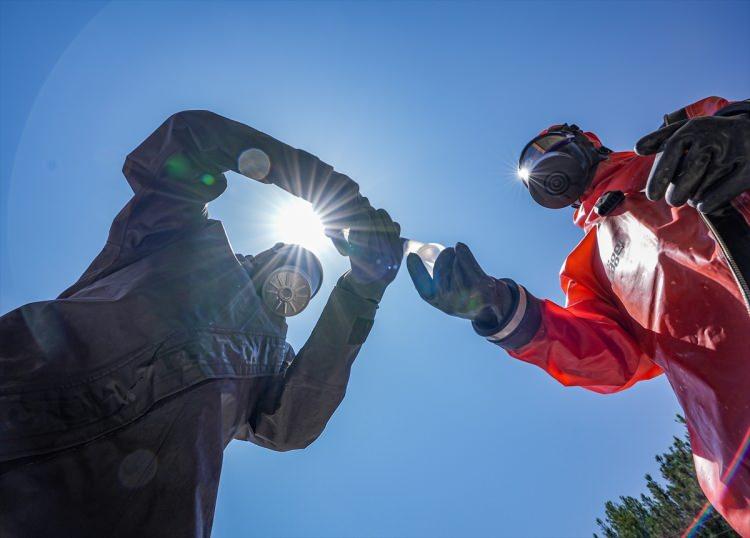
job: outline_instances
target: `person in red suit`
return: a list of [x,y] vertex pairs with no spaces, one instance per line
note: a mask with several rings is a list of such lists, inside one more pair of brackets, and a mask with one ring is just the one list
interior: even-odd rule
[[573,220],[585,235],[564,262],[559,279],[567,299],[564,306],[538,299],[512,280],[492,278],[484,272],[466,245],[460,243],[443,251],[436,261],[432,278],[414,254],[406,261],[415,286],[425,301],[449,314],[470,320],[476,332],[518,359],[539,366],[564,385],[583,387],[606,395],[665,373],[684,411],[690,435],[698,479],[709,501],[742,536],[750,536],[750,345],[750,191],[750,102],[709,97],[665,116],[662,127],[638,141],[636,151],[614,152],[604,147],[598,137],[573,125],[558,125],[545,130],[523,149],[518,171],[534,200],[548,208],[576,207]]

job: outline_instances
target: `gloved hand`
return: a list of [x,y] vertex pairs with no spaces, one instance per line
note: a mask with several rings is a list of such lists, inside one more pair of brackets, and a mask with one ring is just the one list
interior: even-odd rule
[[349,250],[350,246],[344,237],[343,230],[347,229],[351,230],[356,224],[362,213],[366,213],[369,211],[374,211],[367,197],[357,194],[356,196],[338,200],[330,203],[322,209],[316,207],[316,211],[320,215],[321,221],[324,227],[326,236],[331,239],[335,247],[341,255],[349,256]]
[[432,278],[417,254],[410,254],[407,259],[407,265],[410,275],[419,294],[426,302],[450,315],[470,320],[485,326],[499,326],[509,314],[513,305],[513,296],[507,283],[489,276],[484,272],[467,246],[458,242],[454,248],[447,248],[441,252],[435,263]]
[[636,152],[641,155],[648,155],[663,151],[662,157],[648,181],[646,192],[650,200],[659,200],[666,195],[666,201],[673,206],[681,206],[687,202],[703,213],[713,213],[744,191],[750,189],[750,119],[746,114],[728,117],[702,117],[676,122],[649,134],[639,140],[636,145]]
[[400,225],[392,220],[384,209],[375,210],[370,208],[360,212],[352,223],[348,238],[348,253],[352,270],[345,276],[345,287],[364,298],[376,301],[380,301],[386,288],[394,279],[400,266],[403,255],[403,246],[400,237]]

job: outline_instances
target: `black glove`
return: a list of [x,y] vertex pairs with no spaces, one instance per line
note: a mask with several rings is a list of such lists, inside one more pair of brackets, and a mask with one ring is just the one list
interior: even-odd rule
[[339,198],[333,201],[329,201],[325,204],[312,204],[319,216],[329,238],[335,232],[339,232],[345,229],[350,229],[355,225],[361,214],[374,210],[371,205],[367,197],[357,194],[354,196],[350,196]]
[[348,253],[352,270],[344,278],[344,286],[351,291],[365,298],[379,302],[386,288],[394,279],[400,266],[403,255],[403,243],[400,237],[400,225],[392,220],[384,209],[375,210],[370,208],[360,212],[352,224],[348,238]]
[[648,155],[663,151],[662,156],[647,184],[646,193],[650,200],[659,200],[666,195],[666,201],[673,206],[680,206],[688,202],[703,213],[713,213],[750,187],[750,119],[746,114],[728,117],[702,117],[680,121],[662,128],[640,139],[636,145],[636,152],[641,155]]
[[468,247],[462,243],[457,243],[455,248],[446,248],[438,257],[435,263],[432,278],[417,254],[410,254],[407,259],[407,267],[418,293],[426,302],[450,315],[470,320],[485,326],[500,326],[513,309],[513,295],[507,283],[487,275],[481,268]]
[[370,211],[374,211],[367,197],[356,194],[356,196],[343,197],[330,202],[321,209],[316,208],[316,212],[320,215],[321,221],[324,227],[325,234],[333,243],[335,247],[342,256],[349,256],[349,252],[350,246],[344,235],[344,229],[350,229],[355,226],[357,221],[363,213]]

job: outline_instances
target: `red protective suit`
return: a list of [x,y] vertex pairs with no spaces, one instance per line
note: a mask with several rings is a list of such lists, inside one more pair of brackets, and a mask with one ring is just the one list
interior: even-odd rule
[[[736,267],[711,222],[690,206],[673,208],[664,201],[650,202],[643,192],[654,159],[620,151],[598,166],[594,179],[573,219],[586,235],[569,256],[561,269],[561,284],[567,299],[565,308],[550,301],[533,301],[541,325],[529,343],[508,351],[513,357],[539,366],[564,385],[581,386],[600,393],[613,393],[665,372],[686,416],[699,482],[710,502],[742,536],[750,536],[750,463],[747,452],[750,429],[750,315],[744,280]],[[712,96],[683,109],[688,117],[712,115],[729,102]],[[601,217],[594,210],[594,205],[605,192],[621,190],[626,198],[611,214]],[[746,192],[732,202],[743,227],[750,223],[750,194]]]

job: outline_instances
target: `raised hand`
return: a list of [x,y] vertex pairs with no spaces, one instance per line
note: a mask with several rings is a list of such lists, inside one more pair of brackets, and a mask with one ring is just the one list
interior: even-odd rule
[[348,254],[351,266],[351,270],[347,277],[348,284],[354,291],[367,298],[380,301],[385,289],[394,279],[399,269],[403,255],[403,245],[400,235],[400,225],[392,220],[389,214],[383,209],[368,208],[358,213],[349,232],[348,239]]
[[735,197],[750,188],[750,119],[745,115],[727,117],[701,117],[674,123],[649,134],[639,140],[636,146],[636,153],[646,155],[663,152],[648,181],[646,191],[648,198],[655,201],[664,198],[671,206],[679,206],[688,203],[704,213],[712,213],[729,203]]

